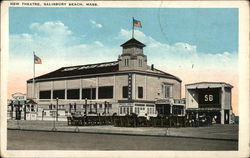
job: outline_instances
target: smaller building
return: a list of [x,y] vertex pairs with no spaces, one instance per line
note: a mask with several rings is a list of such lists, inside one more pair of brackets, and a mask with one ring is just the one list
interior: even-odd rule
[[16,120],[24,119],[25,117],[23,112],[23,108],[26,103],[26,94],[25,94],[18,92],[13,94],[12,93],[12,97],[9,101],[8,99],[8,107],[7,118],[10,119],[18,119]]
[[36,102],[35,102],[31,99],[27,100],[26,98],[26,94],[25,94],[18,92],[13,94],[12,95],[12,99],[8,100],[8,104],[7,117],[8,119],[17,120],[36,120],[37,118],[38,107]]
[[232,90],[233,86],[227,83],[221,82],[201,82],[197,83],[194,83],[185,85],[186,99],[186,113],[188,116],[190,118],[198,120],[201,117],[208,119],[213,123],[224,124],[229,124],[231,119],[232,109],[231,88]]

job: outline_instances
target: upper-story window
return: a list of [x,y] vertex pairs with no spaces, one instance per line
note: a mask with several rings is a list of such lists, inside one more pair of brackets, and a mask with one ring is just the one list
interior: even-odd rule
[[169,84],[163,84],[162,88],[163,92],[164,99],[165,98],[171,98],[172,96],[172,88],[173,86]]
[[139,59],[139,67],[142,67],[142,59]]
[[39,98],[42,99],[51,99],[51,91],[49,90],[45,91],[40,91],[39,94]]
[[80,89],[68,89],[67,92],[67,99],[80,99]]
[[123,86],[122,90],[122,94],[123,98],[128,98],[128,86]]
[[125,61],[125,66],[129,66],[129,59],[125,59],[125,60],[124,63]]
[[102,87],[98,87],[98,99],[112,99],[113,97],[113,86],[106,86]]
[[143,87],[138,87],[138,98],[143,98]]
[[58,99],[56,98],[61,99],[65,99],[65,90],[63,89],[61,90],[53,90],[53,99]]

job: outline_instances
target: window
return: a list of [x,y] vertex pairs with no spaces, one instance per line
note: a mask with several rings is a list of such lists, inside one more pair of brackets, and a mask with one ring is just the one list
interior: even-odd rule
[[144,60],[140,59],[139,60],[139,67],[142,67],[142,61]]
[[129,66],[129,59],[125,59],[125,60],[124,63],[125,61],[125,66]]
[[67,90],[67,99],[80,99],[80,95],[79,97],[80,93],[79,95],[80,91],[80,89],[71,89]]
[[138,87],[138,98],[143,98],[143,87]]
[[128,98],[128,86],[123,86],[123,91],[122,92],[123,98]]
[[181,106],[173,106],[173,114],[176,115],[181,115],[183,110],[183,107]]
[[164,98],[171,98],[172,96],[172,85],[165,84],[162,86],[163,90]]
[[99,104],[99,108],[101,109],[102,108],[102,104]]
[[126,110],[126,114],[129,114],[129,107],[127,107]]
[[113,98],[113,86],[107,86],[105,87],[99,87],[98,92],[99,99],[109,99]]
[[122,114],[122,107],[120,107],[120,114]]
[[39,94],[39,98],[42,99],[51,99],[51,91],[50,90],[48,91],[40,91]]
[[33,113],[34,109],[34,105],[31,105],[31,110]]
[[82,99],[86,99],[85,98],[89,99],[93,100],[91,99],[96,99],[96,88],[86,88],[82,89]]
[[53,93],[53,99],[59,98],[57,99],[65,99],[65,90],[54,90]]
[[135,107],[135,113],[138,114],[139,114],[139,107]]

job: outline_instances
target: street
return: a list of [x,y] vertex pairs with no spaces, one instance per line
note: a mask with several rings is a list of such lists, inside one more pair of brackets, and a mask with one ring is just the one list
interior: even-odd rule
[[117,135],[107,134],[90,134],[82,133],[60,132],[54,132],[32,131],[12,130],[8,130],[7,147],[8,150],[238,150],[238,142],[230,140],[213,140],[193,138],[162,137],[148,136]]

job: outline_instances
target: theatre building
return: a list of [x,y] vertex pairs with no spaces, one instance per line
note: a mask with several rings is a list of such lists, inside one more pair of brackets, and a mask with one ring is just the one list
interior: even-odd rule
[[201,82],[199,83],[187,84],[186,87],[186,112],[189,117],[199,118],[200,117],[206,117],[215,123],[222,124],[229,124],[231,119],[232,109],[231,90],[233,86],[227,83],[221,82]]
[[[119,56],[117,61],[85,65],[72,66],[59,68],[59,69],[37,77],[35,79],[35,83],[34,98],[32,89],[33,83],[32,79],[27,81],[27,98],[33,99],[38,105],[38,118],[44,119],[47,117],[54,115],[55,110],[59,110],[59,118],[65,116],[71,115],[73,113],[80,113],[83,115],[112,115],[115,113],[118,115],[124,115],[134,113],[141,115],[157,116],[159,114],[164,114],[183,115],[184,103],[181,99],[181,80],[175,76],[157,69],[153,65],[149,66],[147,64],[147,56],[143,53],[144,44],[133,38],[121,45],[122,49],[122,54]],[[56,99],[58,97],[58,105]]]

